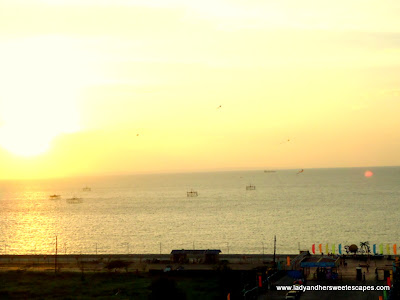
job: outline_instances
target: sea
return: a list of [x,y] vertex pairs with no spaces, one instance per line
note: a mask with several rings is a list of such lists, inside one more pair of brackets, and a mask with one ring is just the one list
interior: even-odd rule
[[[267,254],[274,252],[274,240],[276,236],[276,253],[294,254],[302,250],[311,250],[312,244],[328,244],[329,250],[337,248],[339,244],[348,245],[367,241],[371,244],[394,244],[400,245],[400,167],[371,167],[367,168],[342,168],[291,170],[263,170],[167,174],[153,174],[67,178],[69,179],[0,181],[0,254],[54,254],[57,246],[58,254],[168,254],[174,249],[219,249],[224,254]],[[82,198],[81,203],[70,204],[67,199],[73,197]],[[187,191],[197,191],[198,197],[187,197]],[[52,194],[61,194],[60,199],[49,199]],[[247,185],[254,185],[256,190],[246,190]],[[86,186],[90,187],[91,191],[83,191]]]

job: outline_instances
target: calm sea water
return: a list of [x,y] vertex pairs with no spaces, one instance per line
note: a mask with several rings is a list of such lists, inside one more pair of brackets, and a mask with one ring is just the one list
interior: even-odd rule
[[[273,235],[277,235],[277,253],[297,253],[298,249],[311,249],[312,243],[347,244],[368,241],[372,243],[400,243],[400,167],[368,168],[375,174],[368,178],[364,176],[365,168],[329,169],[308,169],[298,175],[296,170],[279,170],[273,173],[258,171],[120,176],[31,181],[0,181],[0,254],[55,253],[55,236],[57,236],[59,253],[102,253],[161,253],[168,253],[173,249],[221,249],[223,253],[273,253]],[[83,197],[83,202],[79,204],[68,204],[66,199],[74,196]],[[187,197],[186,192],[193,188],[200,196],[193,198]],[[49,200],[50,194],[61,194],[61,200]],[[256,185],[255,191],[245,191],[248,184]],[[89,192],[81,190],[86,184],[93,189]]]

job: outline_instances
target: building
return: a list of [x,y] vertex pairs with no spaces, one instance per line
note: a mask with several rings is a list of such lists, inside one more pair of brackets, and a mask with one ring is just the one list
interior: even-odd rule
[[221,252],[221,250],[209,250],[211,249],[203,250],[187,250],[181,249],[183,250],[172,250],[171,253],[171,261],[174,263],[197,263],[214,264],[219,262],[219,255]]

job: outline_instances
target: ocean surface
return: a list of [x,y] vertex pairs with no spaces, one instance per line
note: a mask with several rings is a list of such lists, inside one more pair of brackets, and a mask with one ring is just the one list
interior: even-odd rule
[[[0,254],[51,254],[55,252],[55,243],[57,238],[58,253],[76,254],[153,253],[169,253],[173,249],[219,249],[224,253],[243,253],[254,254],[273,253],[274,236],[276,235],[277,253],[297,253],[299,249],[310,250],[313,243],[344,245],[362,242],[400,244],[400,167],[375,167],[367,168],[308,169],[298,175],[298,170],[279,170],[275,172],[253,171],[118,176],[29,181],[0,181]],[[74,196],[83,198],[82,203],[70,204],[65,200]],[[198,197],[187,197],[187,192],[192,189],[198,192]],[[61,199],[53,200],[48,197],[52,194],[61,194]],[[256,185],[256,190],[245,190],[248,184]],[[366,170],[373,171],[373,176],[365,177]],[[91,187],[91,191],[82,191],[85,186]]]

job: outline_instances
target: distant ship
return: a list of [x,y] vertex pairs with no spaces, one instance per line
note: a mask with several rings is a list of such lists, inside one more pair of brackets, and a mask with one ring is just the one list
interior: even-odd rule
[[83,199],[82,198],[74,197],[73,198],[69,198],[65,201],[67,201],[67,203],[73,204],[82,203],[83,201]]
[[251,185],[246,186],[246,190],[256,190],[256,187],[254,185],[250,184]]
[[197,197],[198,196],[198,192],[193,190],[193,188],[191,191],[187,192],[187,197]]
[[87,186],[82,189],[84,191],[91,191],[91,188]]
[[264,173],[272,173],[276,172],[276,170],[264,170]]
[[54,195],[50,195],[49,198],[53,200],[60,199],[61,197],[61,195],[53,194]]

